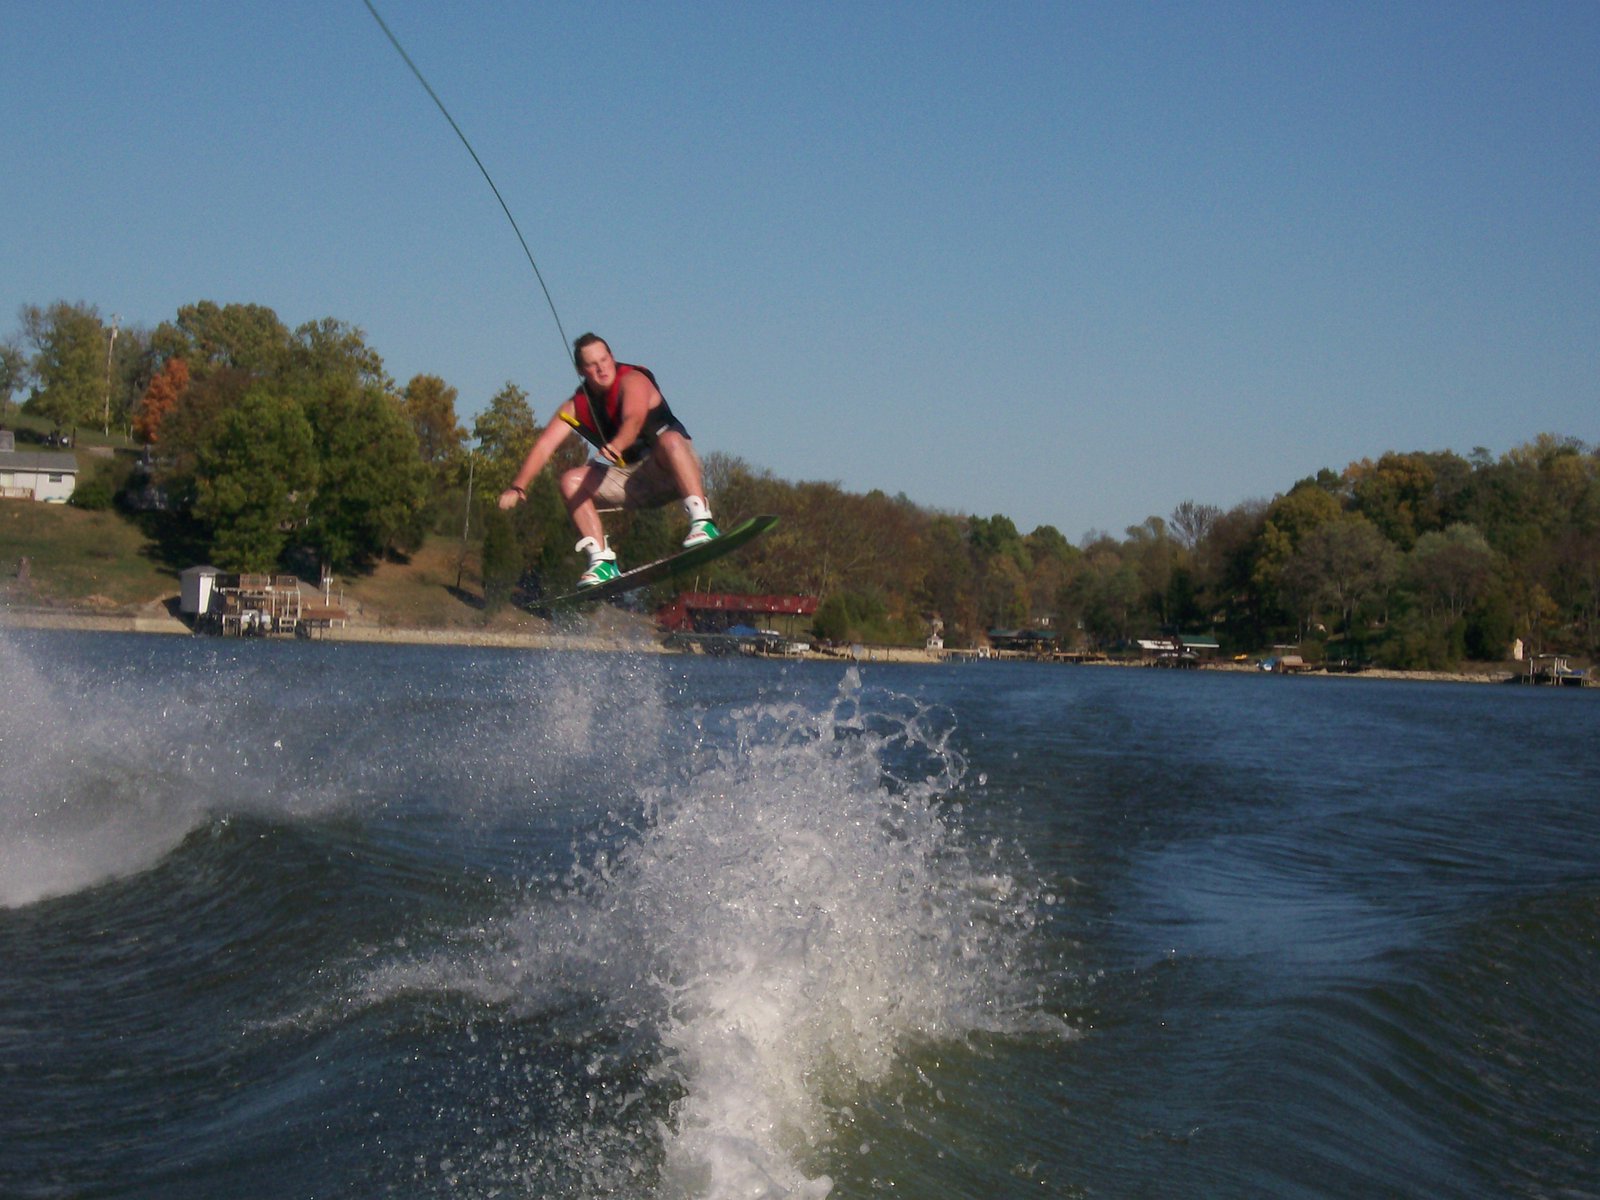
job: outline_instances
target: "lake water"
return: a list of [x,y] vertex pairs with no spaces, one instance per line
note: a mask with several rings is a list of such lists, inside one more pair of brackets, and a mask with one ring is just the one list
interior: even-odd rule
[[1411,1197],[1600,1196],[1600,694],[1576,691],[1028,665],[868,666],[0,631],[0,1194],[9,1197]]

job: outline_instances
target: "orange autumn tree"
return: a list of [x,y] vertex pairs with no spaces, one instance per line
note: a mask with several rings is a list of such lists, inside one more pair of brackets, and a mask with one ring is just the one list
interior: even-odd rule
[[135,436],[148,445],[158,442],[161,423],[179,404],[189,383],[189,370],[184,359],[174,357],[169,359],[160,372],[153,377],[134,415],[132,426]]

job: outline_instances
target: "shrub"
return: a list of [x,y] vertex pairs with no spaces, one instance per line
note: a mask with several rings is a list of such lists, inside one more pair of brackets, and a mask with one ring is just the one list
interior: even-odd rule
[[90,470],[80,476],[69,502],[72,506],[91,511],[104,511],[112,508],[118,495],[129,480],[132,470],[132,463],[114,458],[109,460],[95,460]]

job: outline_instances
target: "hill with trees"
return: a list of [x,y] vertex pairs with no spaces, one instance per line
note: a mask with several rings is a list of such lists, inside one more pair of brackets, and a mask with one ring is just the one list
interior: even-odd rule
[[[707,485],[717,512],[729,519],[770,511],[783,518],[776,531],[716,565],[700,585],[720,590],[818,595],[818,637],[919,644],[936,616],[953,646],[979,644],[991,630],[1049,626],[1068,644],[1105,651],[1155,633],[1214,632],[1227,652],[1246,653],[1289,642],[1319,656],[1425,669],[1503,657],[1517,637],[1531,649],[1594,657],[1600,648],[1600,451],[1569,437],[1544,434],[1495,458],[1487,450],[1394,452],[1314,473],[1275,496],[1223,508],[1192,500],[1116,535],[1096,533],[1075,544],[1049,524],[1023,534],[1007,516],[952,515],[876,491],[858,495],[830,482],[789,482],[730,455],[706,455]],[[486,606],[504,605],[519,588],[569,587],[578,570],[569,527],[550,471],[534,482],[526,504],[504,514],[492,502],[518,466],[538,423],[524,391],[509,380],[466,429],[456,415],[457,391],[432,374],[397,385],[359,328],[329,317],[290,329],[267,307],[199,301],[152,330],[107,326],[94,306],[63,303],[21,309],[18,330],[0,346],[0,424],[15,407],[58,430],[120,431],[131,448],[81,482],[75,504],[120,512],[158,538],[172,567],[206,559],[227,570],[358,573],[413,555],[429,536],[466,536],[478,561]],[[623,513],[612,526],[638,561],[670,551],[680,533],[670,512]],[[576,438],[563,461],[583,461]]]

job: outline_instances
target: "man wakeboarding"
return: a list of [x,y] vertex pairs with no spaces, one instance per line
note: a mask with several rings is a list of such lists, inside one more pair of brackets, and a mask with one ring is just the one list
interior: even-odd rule
[[561,473],[557,484],[580,539],[574,549],[588,555],[588,567],[579,580],[579,588],[594,587],[618,578],[617,557],[604,532],[601,512],[658,507],[680,499],[691,524],[682,545],[687,549],[704,545],[720,537],[704,494],[702,468],[685,427],[671,411],[649,368],[616,362],[605,339],[588,332],[574,342],[574,364],[583,381],[537,438],[512,481],[497,500],[504,511],[526,499],[526,489],[559,447],[575,431],[593,445],[601,458]]

